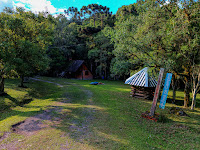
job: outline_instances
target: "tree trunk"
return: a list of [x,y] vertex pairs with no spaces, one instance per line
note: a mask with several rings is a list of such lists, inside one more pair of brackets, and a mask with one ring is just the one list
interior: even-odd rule
[[105,67],[105,79],[107,79],[107,69]]
[[176,81],[175,76],[174,74],[172,78],[172,82],[173,96],[172,103],[175,103],[176,97]]
[[92,61],[90,63],[91,65],[90,70],[93,74],[93,68]]
[[24,75],[22,75],[21,78],[21,83],[20,87],[24,87]]
[[0,95],[4,94],[4,83],[5,79],[3,78],[1,78],[0,87]]
[[175,86],[171,87],[173,88],[173,98],[172,103],[174,104],[176,100],[176,87]]
[[[96,76],[98,76],[98,70],[97,69],[94,71],[96,72]],[[97,68],[97,63],[96,61],[95,67],[96,69]]]
[[190,84],[188,79],[186,79],[184,93],[184,107],[186,107],[187,108],[189,103],[190,97]]
[[197,93],[196,88],[193,92],[192,104],[191,105],[191,110],[194,110],[196,103],[196,95]]

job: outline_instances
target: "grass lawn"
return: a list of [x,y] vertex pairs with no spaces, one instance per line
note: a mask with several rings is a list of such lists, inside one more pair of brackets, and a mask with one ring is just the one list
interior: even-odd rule
[[[130,93],[130,86],[120,81],[113,81],[95,80],[105,83],[105,85],[90,85],[90,81],[71,80],[42,77],[42,79],[62,84],[64,87],[60,87],[54,84],[36,81],[26,84],[30,88],[22,89],[17,87],[18,81],[16,80],[6,80],[6,91],[8,95],[0,98],[1,107],[0,126],[1,135],[5,135],[6,132],[10,133],[9,136],[0,141],[0,145],[5,145],[11,143],[15,143],[17,148],[26,149],[110,149],[128,149],[132,150],[137,149],[145,150],[152,149],[192,149],[196,150],[200,149],[200,109],[197,108],[193,111],[183,108],[184,110],[190,117],[185,116],[181,117],[169,114],[169,110],[172,106],[183,107],[178,105],[167,103],[164,110],[157,108],[156,112],[164,114],[168,118],[168,122],[164,123],[150,121],[140,117],[142,113],[151,108],[152,101],[133,98],[129,97]],[[53,107],[60,108],[61,111],[52,112],[54,116],[60,118],[60,122],[57,124],[52,124],[52,122],[45,121],[44,123],[49,124],[49,128],[45,128],[30,136],[18,134],[11,132],[11,126],[16,123],[36,114],[41,113],[45,110]],[[183,94],[180,90],[177,94],[178,100],[182,100]],[[171,90],[168,97],[172,96]],[[199,94],[197,99],[200,100]]]
[[[31,82],[27,84],[30,88],[22,88],[18,87],[20,81],[15,79],[8,79],[10,80],[6,80],[5,91],[8,95],[0,97],[0,109],[1,113],[0,118],[0,135],[2,136],[4,132],[9,132],[12,125],[24,120],[28,117],[35,115],[43,110],[47,109],[48,106],[52,105],[54,98],[58,97],[58,96],[63,91],[58,91],[58,88],[56,86],[52,86],[47,83],[39,82]],[[56,92],[52,94],[52,92],[56,91],[57,89],[57,92]]]

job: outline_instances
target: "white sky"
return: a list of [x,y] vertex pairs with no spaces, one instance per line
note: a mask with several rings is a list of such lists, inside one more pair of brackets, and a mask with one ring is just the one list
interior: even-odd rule
[[55,8],[49,0],[0,0],[0,12],[6,7],[24,7],[28,10],[30,10],[35,13],[37,13],[43,11],[47,11],[51,13],[52,14],[60,13],[64,13],[64,9],[62,8]]

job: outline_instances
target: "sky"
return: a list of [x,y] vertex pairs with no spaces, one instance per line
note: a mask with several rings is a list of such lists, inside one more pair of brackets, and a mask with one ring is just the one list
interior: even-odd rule
[[77,7],[79,10],[82,6],[86,6],[89,4],[95,3],[101,5],[109,7],[111,12],[112,11],[115,14],[120,7],[124,5],[127,5],[132,4],[136,2],[136,0],[0,0],[0,12],[6,7],[24,7],[28,10],[30,10],[35,13],[48,10],[51,14],[56,15],[54,14],[64,13],[64,10],[68,9],[70,7]]

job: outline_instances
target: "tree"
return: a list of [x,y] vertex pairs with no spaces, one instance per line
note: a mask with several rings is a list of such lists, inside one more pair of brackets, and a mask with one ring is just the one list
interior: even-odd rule
[[149,7],[147,11],[142,15],[145,20],[138,29],[137,35],[138,33],[137,39],[141,39],[138,42],[142,43],[145,48],[149,47],[150,52],[149,50],[148,54],[154,53],[151,58],[156,58],[153,63],[157,66],[162,66],[166,68],[170,71],[182,77],[185,84],[184,95],[184,107],[188,107],[190,96],[191,82],[192,78],[191,75],[194,70],[192,68],[192,64],[198,62],[199,57],[195,57],[199,55],[199,23],[195,22],[197,21],[199,16],[197,15],[199,11],[199,3],[194,1],[167,1],[170,3],[166,3],[166,1],[147,1]]
[[[54,39],[52,45],[49,47],[48,54],[51,59],[49,74],[56,76],[62,71],[63,67],[67,65],[67,63],[72,56],[75,52],[77,41],[77,37],[76,39],[77,34],[75,33],[76,31],[77,30],[72,27],[69,27],[70,23],[70,21],[66,18],[63,16],[61,16],[55,19],[57,20],[56,26],[54,30]],[[76,26],[76,23],[71,23],[71,26]]]
[[[7,20],[2,26],[3,33],[7,34],[7,39],[3,47],[5,50],[4,54],[8,54],[11,50],[13,51],[12,56],[10,56],[11,61],[8,61],[10,66],[14,68],[21,78],[21,86],[23,87],[24,76],[30,75],[39,71],[44,70],[48,67],[48,58],[46,54],[46,50],[51,42],[53,30],[53,24],[47,19],[53,19],[50,17],[46,18],[44,13],[40,13],[37,15],[30,12],[25,12],[23,8],[17,8],[16,11],[5,11],[5,13],[2,13],[3,19]],[[7,59],[6,61],[4,57],[2,63],[7,63]],[[8,18],[3,18],[5,14]],[[6,47],[7,44],[10,47]],[[5,56],[8,57],[8,55]]]
[[[115,19],[116,18],[111,15],[112,14],[107,7],[101,5],[95,4],[91,4],[87,6],[83,6],[80,11],[71,9],[69,10],[77,13],[72,13],[72,16],[76,16],[78,15],[80,19],[82,24],[76,24],[76,26],[78,29],[78,34],[74,34],[77,41],[74,45],[75,45],[74,53],[71,55],[75,56],[72,58],[78,59],[76,58],[84,59],[88,64],[91,63],[91,68],[94,68],[94,66],[100,68],[104,65],[104,69],[97,69],[101,71],[108,73],[109,71],[108,67],[110,62],[107,62],[107,55],[105,55],[105,60],[103,60],[103,55],[102,55],[104,50],[100,50],[103,52],[102,54],[99,49],[102,49],[99,44],[104,38],[105,42],[111,41],[109,37],[108,39],[105,35],[99,33],[104,29],[105,26],[113,26],[114,24]],[[104,64],[108,64],[108,66],[106,66],[106,70]],[[73,41],[73,35],[71,39],[69,40]],[[101,60],[101,62],[106,62],[106,63],[100,63]],[[106,44],[110,45],[110,43],[106,43]],[[85,54],[89,54],[87,55],[85,57]],[[72,22],[76,23],[76,21]],[[97,41],[100,40],[99,42]],[[100,66],[99,63],[101,64]]]
[[103,75],[106,79],[107,77],[110,73],[110,64],[113,57],[112,52],[112,51],[114,47],[110,40],[110,37],[106,36],[105,33],[107,32],[107,28],[104,28],[104,30],[100,31],[98,34],[94,35],[93,39],[91,40],[87,43],[90,50],[88,52],[88,58],[93,61],[91,63],[95,64],[96,65],[93,65],[97,67],[96,73],[98,72],[99,75],[103,77]]
[[112,73],[116,75],[129,75],[131,69],[135,70],[143,66],[144,64],[144,60],[147,54],[148,53],[144,53],[145,47],[142,46],[137,43],[140,43],[136,41],[135,37],[134,37],[137,31],[138,26],[142,24],[142,19],[140,19],[138,15],[139,13],[136,9],[135,5],[131,5],[127,6],[123,6],[119,8],[116,14],[116,21],[115,26],[113,30],[112,29],[110,30],[111,38],[114,43],[114,48],[113,53],[115,56],[115,60],[113,60],[112,65]]
[[80,12],[81,11],[77,11],[79,10],[75,7],[70,7],[66,10],[64,10],[65,14],[67,14],[70,19],[70,22],[74,22],[81,25],[82,24],[82,20],[81,22],[83,16],[82,15]]
[[14,42],[13,40],[14,36],[9,36],[12,35],[12,30],[8,28],[8,27],[6,24],[13,19],[10,15],[7,14],[2,12],[1,14],[0,12],[0,40],[1,38],[0,47],[0,95],[4,94],[4,86],[5,78],[9,76],[15,67],[13,66],[13,62],[16,54],[15,51],[14,47],[13,49]]
[[77,23],[72,21],[71,19],[69,20],[64,16],[60,15],[62,16],[57,17],[56,20],[56,25],[54,31],[54,37],[52,45],[49,48],[47,54],[48,52],[48,55],[51,59],[50,68],[48,71],[48,75],[53,76],[57,76],[64,70],[65,70],[71,59],[86,59],[87,55],[87,51],[85,47],[85,39],[84,37],[80,37],[79,34],[78,30],[79,26]]
[[95,28],[95,24],[97,20],[101,20],[101,27],[103,28],[104,25],[103,24],[105,18],[111,16],[112,14],[113,13],[109,11],[110,9],[108,7],[96,4],[90,4],[87,6],[83,6],[80,10],[81,17],[82,15],[86,20],[86,18],[93,19],[93,25]]
[[[195,1],[191,1],[187,0],[189,1],[177,1],[178,3],[171,1],[170,0],[170,4],[164,6],[168,9],[172,15],[168,22],[167,31],[168,32],[166,37],[167,41],[165,44],[171,49],[176,51],[178,55],[182,57],[180,61],[181,63],[182,72],[178,73],[183,77],[185,85],[184,94],[185,92],[184,99],[184,106],[187,107],[189,103],[191,87],[194,94],[195,89],[194,91],[195,86],[193,85],[194,81],[194,74],[196,66],[197,65],[199,64],[199,56],[200,52],[199,45],[200,41],[199,40],[200,34],[199,27],[200,25],[198,21],[197,21],[199,17],[199,11],[200,3]],[[176,6],[176,9],[172,9],[173,7],[171,6]],[[194,98],[195,94],[194,96],[193,94],[193,100]]]
[[199,22],[197,22],[199,15],[199,2],[193,1],[168,1],[170,3],[166,3],[167,1],[151,1],[149,0],[145,1],[141,0],[134,4],[135,9],[128,9],[130,10],[134,10],[135,14],[128,13],[127,9],[124,8],[120,10],[123,12],[118,12],[116,25],[113,40],[115,43],[115,50],[113,51],[117,59],[122,58],[124,64],[125,60],[131,64],[132,64],[129,69],[133,66],[145,65],[148,66],[161,67],[165,67],[165,70],[172,72],[182,77],[185,82],[185,87],[184,106],[187,107],[189,100],[190,87],[191,75],[194,70],[192,69],[193,63],[198,65],[199,59]]
[[193,85],[192,90],[192,96],[193,94],[191,108],[193,111],[196,105],[196,96],[200,89],[200,66],[192,66],[196,68],[193,68],[192,79],[193,79],[192,82],[192,87]]

